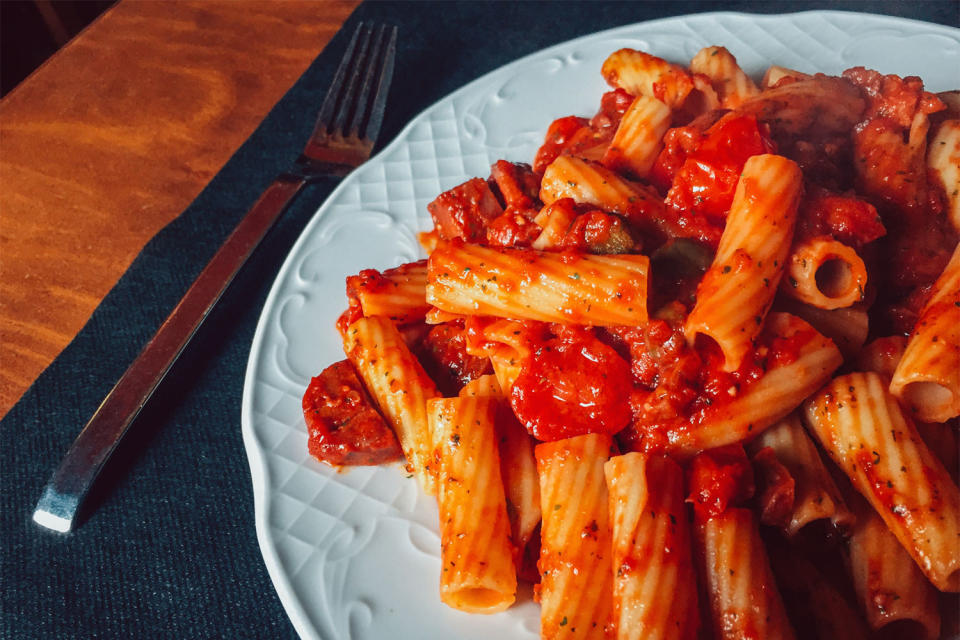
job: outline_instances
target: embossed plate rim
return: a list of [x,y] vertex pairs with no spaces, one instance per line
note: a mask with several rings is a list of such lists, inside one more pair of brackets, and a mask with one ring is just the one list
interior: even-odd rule
[[[257,383],[257,369],[265,353],[265,343],[268,326],[279,311],[277,304],[290,271],[307,255],[308,241],[331,210],[360,178],[360,170],[346,179],[333,191],[301,233],[276,277],[266,301],[253,339],[245,377],[242,404],[242,432],[251,472],[254,494],[256,528],[258,540],[270,577],[295,628],[302,638],[321,638],[281,563],[277,543],[272,534],[269,519],[271,498],[278,489],[270,485],[266,451],[261,449],[256,432],[254,405],[254,388]],[[526,66],[571,50],[590,41],[630,35],[631,30],[648,29],[669,25],[690,28],[689,21],[694,19],[707,22],[728,19],[746,19],[759,24],[798,21],[810,17],[858,18],[869,21],[878,29],[886,27],[916,33],[919,29],[946,34],[955,38],[960,31],[941,25],[883,15],[836,11],[807,11],[776,15],[733,12],[713,12],[678,16],[624,25],[576,38],[532,53],[489,72],[453,92],[422,111],[382,150],[366,166],[381,163],[404,144],[409,145],[411,132],[418,126],[428,121],[432,113]],[[429,592],[416,597],[436,598],[436,592]],[[718,33],[716,43],[723,44],[726,35]],[[568,114],[556,113],[553,118]]]

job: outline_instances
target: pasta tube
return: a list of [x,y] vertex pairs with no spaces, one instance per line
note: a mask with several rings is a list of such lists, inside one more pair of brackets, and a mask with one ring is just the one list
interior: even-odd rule
[[798,80],[809,79],[810,75],[788,68],[776,65],[772,65],[767,69],[761,82],[761,86],[765,89],[771,88],[778,84],[783,78],[790,78]]
[[344,335],[344,348],[348,358],[362,378],[367,389],[396,434],[408,463],[408,469],[416,475],[425,492],[430,495],[436,495],[435,470],[431,469],[432,447],[426,411],[426,401],[439,395],[435,385],[412,353],[394,324],[387,317],[373,316],[359,319],[349,326]]
[[844,532],[852,526],[854,519],[814,444],[810,439],[796,414],[792,414],[762,433],[748,445],[749,451],[754,454],[765,447],[770,447],[776,455],[776,459],[787,469],[794,480],[794,498],[791,513],[784,530],[787,535],[792,537],[808,524],[821,519],[830,519],[833,524]]
[[470,381],[462,387],[459,393],[459,397],[488,397],[503,398],[501,388],[495,376],[489,374],[481,376]]
[[752,80],[743,71],[737,63],[736,59],[726,48],[717,46],[706,47],[696,54],[690,63],[690,72],[705,75],[709,80],[723,108],[734,108],[746,99],[758,94],[759,90]]
[[904,416],[894,397],[887,392],[883,378],[878,373],[850,373],[835,379],[804,404],[804,417],[813,434],[823,447],[850,478],[855,488],[866,497],[930,581],[941,591],[960,591],[960,492],[941,463],[927,448],[912,422]]
[[922,631],[913,637],[938,638],[940,631],[940,618],[936,592],[910,556],[874,509],[859,496],[850,496],[850,502],[857,518],[849,542],[849,564],[855,590],[869,626],[875,631],[894,623],[910,621],[921,627]]
[[444,243],[438,246],[429,259],[427,294],[428,303],[448,312],[599,326],[644,324],[647,320],[646,298],[649,258],[641,255],[566,255],[517,249],[498,249],[469,244]]
[[736,399],[715,409],[707,409],[699,423],[684,424],[668,434],[667,452],[682,458],[692,456],[702,451],[749,439],[786,416],[800,405],[802,401],[822,385],[842,362],[842,356],[835,345],[798,318],[785,313],[771,313],[767,321],[767,332],[795,342],[796,358],[788,362],[775,361],[765,374]]
[[510,543],[510,528],[501,476],[495,420],[497,400],[492,398],[464,397],[460,398],[434,398],[427,402],[431,431],[439,462],[438,477],[438,497],[441,537],[441,557],[440,596],[444,603],[459,610],[476,613],[492,613],[505,610],[514,602],[517,585],[513,548]]
[[520,558],[541,519],[540,489],[534,452],[535,441],[517,419],[506,401],[498,402],[497,429],[499,448],[501,452],[501,472],[507,499],[507,510],[511,526],[511,537],[513,541],[518,567]]
[[701,521],[700,510],[694,510],[697,514],[698,550],[703,557],[709,602],[715,637],[725,640],[773,640],[783,638],[791,639],[795,637],[775,582],[754,515],[749,509],[733,507]]
[[697,638],[698,622],[696,579],[691,556],[689,523],[683,496],[683,472],[675,462],[666,457],[646,455],[634,452],[611,458],[604,466],[609,497],[614,572],[613,607],[619,640],[692,639]]
[[609,457],[613,446],[612,437],[601,434],[589,434],[537,445],[535,452],[540,483],[542,515],[540,570],[541,637],[548,640],[559,638],[606,638],[613,629],[612,606],[613,573],[608,507],[608,494],[604,477],[604,464]]
[[906,348],[907,340],[904,336],[888,336],[875,339],[863,347],[857,357],[855,365],[859,371],[871,371],[881,374],[887,379],[891,379]]
[[691,344],[699,334],[715,340],[725,357],[723,370],[735,371],[752,347],[752,342],[761,331],[764,317],[774,297],[791,243],[802,177],[799,167],[792,161],[779,156],[767,154],[749,157],[743,169],[714,261],[697,288],[697,301],[685,324],[684,331]]
[[772,569],[789,615],[799,638],[818,638],[824,640],[867,640],[870,635],[866,625],[852,603],[824,575],[817,567],[783,539],[773,535],[764,537]]
[[399,324],[415,321],[424,318],[429,308],[425,296],[427,280],[427,263],[425,259],[381,272],[371,269],[363,270],[357,275],[347,277],[346,282],[348,297],[358,301],[364,316],[385,316]]
[[671,111],[664,103],[655,98],[641,95],[637,96],[626,111],[602,160],[602,164],[611,169],[628,172],[640,178],[646,177],[662,148],[662,138],[671,124]]
[[819,332],[834,342],[846,359],[853,358],[859,354],[869,334],[869,315],[866,307],[860,304],[838,309],[823,309],[789,298],[780,297],[774,304],[777,309],[797,316],[809,323]]
[[676,108],[683,104],[694,87],[691,76],[686,70],[663,59],[641,51],[625,48],[614,52],[603,63],[601,72],[606,81],[611,85],[622,89],[635,96],[647,96],[661,99],[669,108]]
[[534,220],[542,229],[541,233],[532,243],[532,249],[543,250],[559,247],[577,215],[571,200],[561,199],[543,207]]
[[894,375],[889,390],[908,407],[916,419],[927,422],[943,422],[960,414],[960,244],[957,245],[948,264],[936,282],[930,299],[923,309]]
[[941,123],[929,145],[927,157],[927,166],[940,181],[943,187],[946,198],[948,215],[953,227],[960,232],[960,120],[948,120]]
[[560,156],[545,169],[540,191],[540,199],[548,206],[563,198],[571,198],[577,203],[593,205],[601,209],[623,216],[630,222],[652,224],[661,219],[664,206],[662,199],[652,188],[628,181],[604,166],[571,156]]
[[809,238],[794,245],[788,261],[786,274],[780,288],[789,296],[815,307],[828,310],[844,308],[862,300],[867,282],[867,270],[863,261],[854,249],[828,237]]
[[515,551],[515,561],[518,566],[521,555],[541,519],[540,494],[534,451],[534,441],[523,426],[519,423],[504,399],[497,378],[491,374],[472,380],[460,392],[460,396],[495,398],[497,411],[496,418],[498,449],[500,453],[501,474],[506,498],[507,512],[511,527],[511,536]]

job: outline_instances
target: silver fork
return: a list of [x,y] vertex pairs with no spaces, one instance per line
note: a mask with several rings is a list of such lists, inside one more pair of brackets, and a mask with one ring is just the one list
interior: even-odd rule
[[396,53],[397,28],[384,25],[366,25],[361,22],[354,33],[319,112],[316,126],[302,153],[290,169],[277,177],[247,213],[190,287],[184,296],[109,393],[75,440],[45,488],[33,514],[34,522],[55,531],[68,532],[74,528],[81,505],[101,469],[131,424],[237,273],[275,222],[307,184],[329,176],[344,176],[369,158],[381,126]]

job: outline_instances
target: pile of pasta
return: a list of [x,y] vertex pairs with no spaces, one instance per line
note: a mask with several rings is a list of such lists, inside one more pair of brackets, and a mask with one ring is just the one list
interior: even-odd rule
[[429,258],[382,272],[366,270],[346,280],[350,307],[338,321],[347,358],[314,378],[303,399],[312,453],[329,464],[376,464],[403,457],[410,473],[439,504],[441,543],[440,598],[451,607],[480,614],[502,611],[515,603],[519,579],[535,583],[543,638],[866,638],[880,631],[909,639],[955,633],[960,575],[960,491],[957,486],[957,417],[960,411],[960,126],[957,92],[934,95],[920,81],[855,67],[837,78],[771,66],[758,86],[724,47],[707,47],[685,67],[628,48],[611,53],[601,70],[611,87],[594,118],[562,117],[552,124],[532,165],[498,161],[489,179],[475,178],[444,192],[429,207],[436,228],[420,235]]

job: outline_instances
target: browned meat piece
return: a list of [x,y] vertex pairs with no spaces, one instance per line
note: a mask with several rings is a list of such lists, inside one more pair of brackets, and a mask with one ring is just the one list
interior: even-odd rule
[[520,212],[533,210],[534,216],[539,207],[539,201],[538,196],[541,178],[536,174],[528,164],[520,163],[514,163],[504,160],[499,160],[491,168],[491,177],[498,189],[507,208],[512,208]]
[[328,367],[319,375],[313,378],[303,397],[303,409],[309,437],[308,444],[309,453],[321,461],[333,466],[354,465],[375,465],[402,458],[402,453],[394,434],[377,410],[349,361],[343,360]]
[[441,239],[461,238],[468,242],[483,242],[485,238],[485,230],[487,223],[503,213],[503,209],[486,181],[481,178],[474,178],[441,194],[427,206]]

